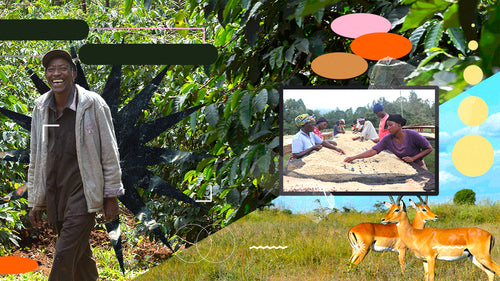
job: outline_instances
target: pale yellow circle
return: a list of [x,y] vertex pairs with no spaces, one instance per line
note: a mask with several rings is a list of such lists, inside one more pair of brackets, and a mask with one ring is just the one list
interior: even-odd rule
[[467,176],[472,177],[480,176],[487,172],[492,166],[494,158],[494,151],[490,142],[482,136],[476,135],[467,135],[459,140],[455,145],[453,149],[452,156],[453,162],[458,171]]
[[475,25],[474,22],[473,24],[472,22],[471,27],[473,27],[474,29]]
[[482,98],[475,96],[471,96],[464,99],[460,104],[458,108],[458,113],[459,117],[463,123],[469,126],[477,126],[483,123],[486,119],[488,115],[488,106],[486,102]]
[[471,40],[468,44],[469,49],[475,51],[473,50],[477,50],[478,46],[478,42],[474,40]]
[[483,73],[480,67],[476,65],[469,65],[471,66],[467,66],[464,71],[464,80],[469,84],[473,85],[477,84],[482,81],[483,77]]

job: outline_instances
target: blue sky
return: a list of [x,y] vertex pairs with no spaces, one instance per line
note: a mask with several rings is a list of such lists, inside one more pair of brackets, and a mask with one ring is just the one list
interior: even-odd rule
[[[457,191],[466,188],[476,191],[476,202],[488,199],[491,203],[500,199],[500,163],[499,159],[500,153],[500,73],[497,73],[454,98],[439,106],[439,195],[430,197],[430,203],[450,202]],[[456,169],[452,160],[453,147],[460,138],[471,134],[480,135],[488,140],[492,145],[495,155],[492,167],[483,175],[475,177],[465,176]],[[319,196],[280,196],[272,202],[277,206],[289,209],[295,212],[307,212],[319,206],[315,200],[319,199],[323,207],[332,206],[340,209],[344,206],[363,211],[371,211],[375,202],[388,200],[387,196],[337,196],[333,197]],[[488,118],[478,126],[468,126],[461,121],[457,113],[460,102],[470,96],[476,96],[481,98],[488,104]]]

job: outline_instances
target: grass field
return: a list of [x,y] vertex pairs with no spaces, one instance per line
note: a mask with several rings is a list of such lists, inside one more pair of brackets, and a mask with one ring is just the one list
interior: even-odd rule
[[[347,232],[349,228],[362,222],[379,222],[384,213],[332,213],[321,219],[315,214],[292,214],[274,209],[254,212],[173,257],[134,280],[423,280],[423,264],[409,251],[406,258],[407,270],[405,275],[401,274],[396,254],[371,252],[359,266],[349,270],[347,263],[351,253],[351,249],[347,240]],[[442,228],[464,226],[477,226],[490,232],[496,237],[500,237],[500,203],[494,204],[485,203],[478,206],[456,206],[445,204],[430,207],[440,218],[438,222],[430,222],[428,226]],[[487,280],[486,275],[469,261],[465,259],[455,262],[438,261],[436,267],[436,280]],[[500,245],[496,245],[491,254],[495,261],[500,262]],[[286,246],[286,249],[249,249],[253,246]],[[410,220],[415,213],[409,210]]]

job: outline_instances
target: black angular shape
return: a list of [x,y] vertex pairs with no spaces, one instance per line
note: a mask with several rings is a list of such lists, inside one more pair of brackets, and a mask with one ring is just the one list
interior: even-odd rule
[[14,121],[23,128],[27,130],[27,131],[31,131],[31,117],[27,116],[23,114],[17,113],[13,111],[0,107],[0,113],[13,120]]
[[112,116],[115,117],[118,111],[119,97],[120,93],[121,71],[121,65],[114,65],[111,70],[107,81],[105,86],[103,90],[102,96],[108,105],[110,109]]
[[162,80],[166,74],[168,67],[165,67],[158,75],[125,106],[117,115],[117,122],[120,127],[128,129],[137,122],[143,110],[151,98],[153,94],[157,89]]
[[29,164],[30,153],[30,149],[19,149],[14,151],[0,152],[0,160],[19,162]]
[[123,257],[122,242],[120,230],[120,223],[119,218],[118,218],[113,221],[105,224],[106,229],[109,234],[111,243],[115,252],[115,256],[116,256],[119,262],[119,265],[123,275],[125,276],[125,272],[124,268]]
[[197,110],[204,106],[204,104],[200,104],[202,105],[195,106],[180,112],[174,113],[164,117],[155,120],[150,122],[144,123],[139,125],[139,133],[140,137],[139,142],[140,144],[144,144],[150,141],[162,133],[167,129],[171,127],[177,123]]
[[33,70],[28,67],[25,67],[25,69],[30,76],[30,78],[34,84],[37,90],[40,94],[43,94],[49,91],[50,91],[50,87],[33,72]]
[[142,146],[138,154],[142,155],[140,160],[142,165],[149,166],[178,162],[194,161],[198,161],[207,158],[211,158],[215,157],[214,155],[184,151],[175,150],[166,148],[155,147],[149,146]]

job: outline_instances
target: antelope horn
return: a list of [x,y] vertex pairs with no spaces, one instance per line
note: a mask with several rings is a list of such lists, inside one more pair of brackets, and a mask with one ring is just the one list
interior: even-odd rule
[[425,204],[428,204],[428,195],[426,195],[425,198]]
[[400,204],[401,202],[401,198],[402,200],[403,195],[399,195],[401,196],[398,196],[396,200],[397,204]]
[[425,204],[427,203],[422,199],[423,198],[419,195],[417,195],[417,197],[420,201],[420,203]]
[[396,204],[393,197],[391,196],[393,195],[389,195],[389,198],[392,204],[396,205]]

